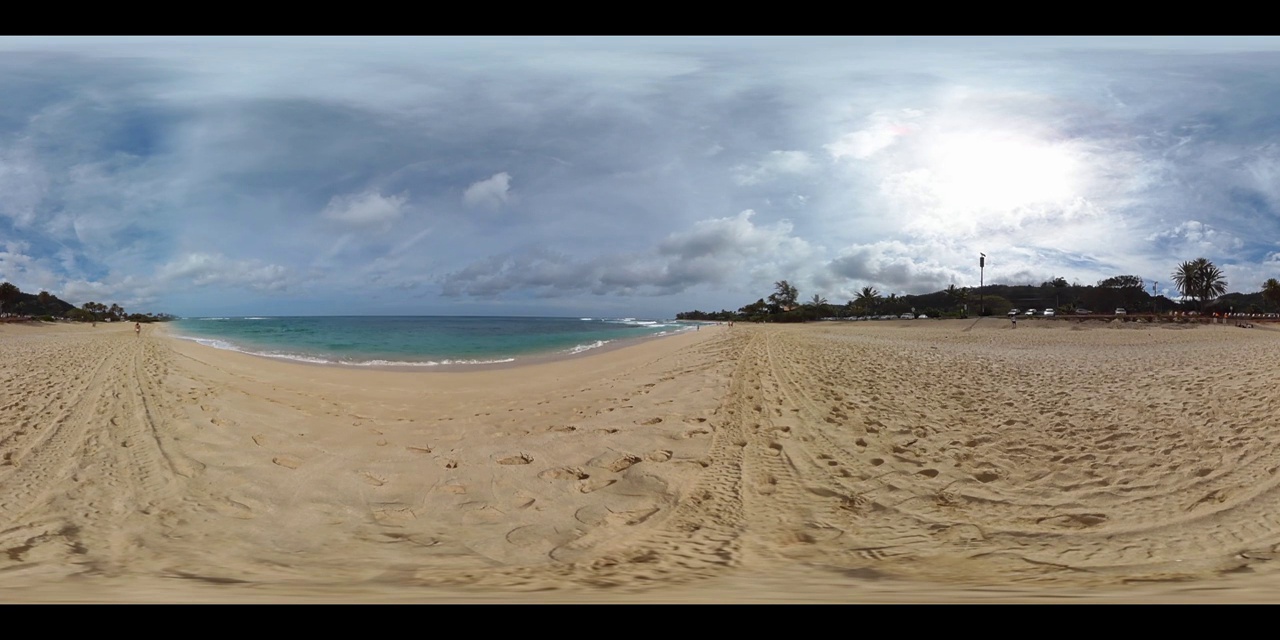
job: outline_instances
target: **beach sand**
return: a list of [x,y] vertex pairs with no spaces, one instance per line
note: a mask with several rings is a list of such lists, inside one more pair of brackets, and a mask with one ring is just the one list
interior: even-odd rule
[[302,365],[222,351],[165,336],[163,326],[147,326],[138,338],[130,325],[0,325],[0,602],[1280,602],[1280,430],[1274,364],[1280,354],[1280,330],[1037,319],[1018,324],[989,319],[718,326],[554,362],[485,371],[394,372]]

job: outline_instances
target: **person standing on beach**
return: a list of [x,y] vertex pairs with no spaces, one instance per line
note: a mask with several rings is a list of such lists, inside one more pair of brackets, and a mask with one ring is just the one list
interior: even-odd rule
[[1014,329],[1016,329],[1017,315],[1016,317],[1016,314],[1010,316],[1012,327]]
[[140,329],[141,331],[140,323],[135,323],[135,334],[140,337]]

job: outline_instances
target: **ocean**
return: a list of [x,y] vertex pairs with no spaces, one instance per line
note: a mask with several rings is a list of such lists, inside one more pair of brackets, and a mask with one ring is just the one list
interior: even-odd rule
[[262,356],[321,364],[390,367],[425,367],[445,365],[473,365],[507,363],[525,358],[560,355],[569,356],[623,340],[660,336],[695,329],[695,325],[666,320],[622,318],[482,317],[452,316],[359,316],[263,317],[233,317],[183,318],[170,323],[172,335],[213,347]]

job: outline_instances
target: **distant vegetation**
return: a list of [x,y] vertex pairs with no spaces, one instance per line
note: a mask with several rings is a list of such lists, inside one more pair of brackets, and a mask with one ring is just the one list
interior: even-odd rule
[[1053,309],[1060,314],[1073,314],[1078,308],[1106,314],[1123,307],[1130,313],[1181,311],[1256,313],[1280,313],[1280,281],[1272,277],[1262,284],[1262,290],[1254,293],[1226,293],[1227,283],[1221,271],[1207,259],[1199,258],[1181,264],[1169,277],[1182,295],[1183,300],[1174,300],[1161,295],[1152,295],[1143,285],[1143,279],[1134,275],[1119,275],[1101,280],[1091,286],[1068,282],[1060,276],[1036,285],[990,284],[979,291],[975,288],[957,288],[954,284],[942,291],[919,295],[882,294],[873,287],[865,287],[844,304],[831,304],[819,294],[800,304],[798,289],[785,280],[775,282],[775,292],[735,311],[706,312],[699,310],[677,313],[676,319],[710,321],[798,322],[830,318],[911,314],[933,317],[959,317],[978,316],[984,307],[986,315],[1004,315],[1011,309]]
[[85,322],[96,322],[117,321],[147,323],[172,320],[176,317],[168,314],[138,313],[128,313],[117,304],[107,305],[95,302],[87,302],[78,308],[45,291],[36,294],[24,293],[16,286],[8,282],[2,282],[0,286],[0,314],[6,319],[40,320],[51,321],[62,319]]

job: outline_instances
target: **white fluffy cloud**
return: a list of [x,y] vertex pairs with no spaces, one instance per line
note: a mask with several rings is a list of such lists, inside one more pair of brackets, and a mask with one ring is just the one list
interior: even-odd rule
[[1243,241],[1239,238],[1196,220],[1190,220],[1168,229],[1151,234],[1148,238],[1149,241],[1165,243],[1181,251],[1205,252],[1217,255],[1231,252],[1244,246]]
[[914,121],[924,115],[923,111],[912,109],[904,109],[895,111],[877,111],[868,116],[863,128],[842,135],[836,140],[823,146],[832,158],[837,161],[847,158],[858,160],[864,160],[893,145],[898,139],[911,133],[916,127]]
[[3,248],[0,252],[0,281],[10,282],[26,292],[34,292],[38,290],[56,290],[59,280],[52,270],[35,258],[25,253],[30,250],[26,243],[14,241],[4,242]]
[[287,288],[292,280],[290,270],[280,265],[268,264],[258,260],[234,260],[220,254],[198,253],[189,253],[162,266],[157,273],[157,281],[171,286],[185,284],[198,287],[210,286],[245,287],[258,291],[279,291]]
[[508,202],[510,194],[510,186],[511,176],[505,172],[501,172],[487,179],[473,183],[466,190],[463,196],[464,202],[469,206],[475,207],[480,206],[496,208]]
[[404,206],[408,199],[408,193],[383,197],[376,189],[359,193],[334,196],[321,214],[325,218],[353,228],[378,228],[387,229],[404,216]]

